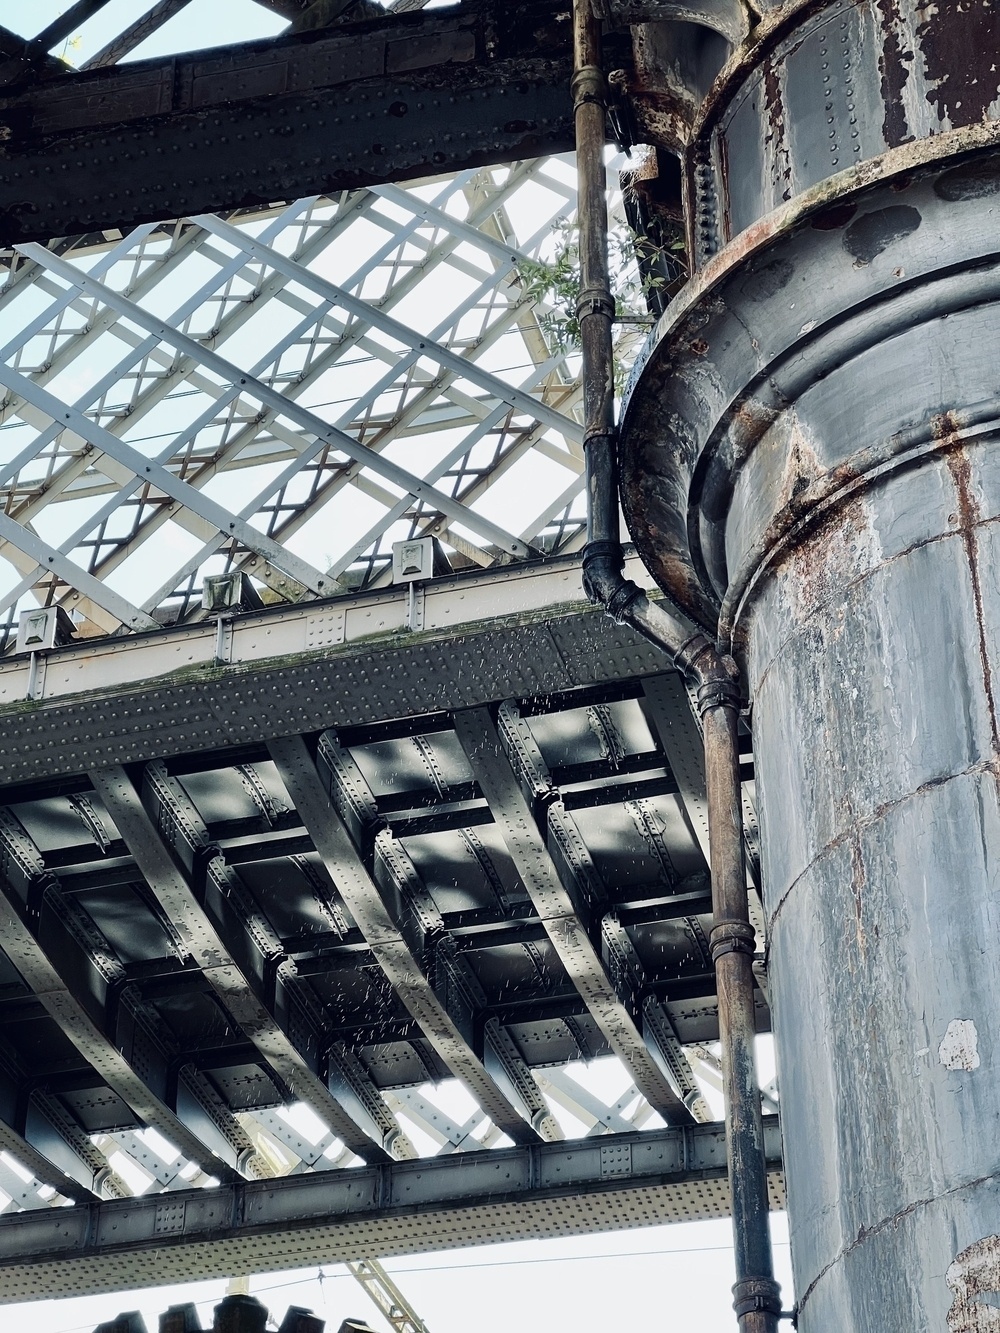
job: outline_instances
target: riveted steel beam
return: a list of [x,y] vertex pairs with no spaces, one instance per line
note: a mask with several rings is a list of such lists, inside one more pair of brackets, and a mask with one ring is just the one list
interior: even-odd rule
[[159,0],[146,13],[132,23],[80,66],[81,71],[104,68],[115,64],[190,4],[192,0]]
[[132,783],[122,769],[92,771],[91,777],[94,786],[168,920],[173,924],[183,951],[196,963],[237,1026],[241,1027],[285,1086],[313,1107],[347,1145],[366,1160],[385,1160],[384,1150],[360,1130],[324,1086],[257,995],[209,915],[195,897],[188,882],[167,847],[176,840],[187,844],[183,849],[191,858],[200,850],[196,833],[186,840],[184,810],[169,797],[158,774],[147,774],[146,789],[153,783],[158,788],[156,817],[149,815]]
[[[330,793],[359,852],[371,851],[372,877],[386,901],[391,902],[415,961],[434,953],[435,992],[464,1038],[467,1050],[458,1052],[461,1064],[448,1064],[454,1073],[468,1065],[475,1078],[491,1077],[500,1099],[504,1098],[548,1141],[563,1136],[528,1068],[508,1034],[493,1020],[487,1020],[483,1029],[481,1062],[474,1052],[487,1001],[446,929],[444,919],[401,842],[402,830],[387,825],[360,769],[349,752],[328,731],[320,743],[320,771],[328,782]],[[496,1122],[503,1131],[508,1127],[509,1117]]]
[[[581,918],[580,907],[561,879],[489,709],[479,708],[456,713],[452,722],[477,780],[487,798],[515,866],[556,951],[573,982],[604,1035],[628,1069],[641,1093],[671,1123],[689,1122],[690,1113],[653,1058],[625,1004],[621,1001]],[[529,780],[537,785],[541,780],[537,773]]]
[[[269,1064],[297,1097],[311,1107],[325,1123],[339,1131],[351,1122],[398,1158],[416,1156],[416,1152],[351,1051],[330,1050],[326,1081],[322,1076],[322,1036],[326,1020],[321,1006],[237,874],[211,844],[208,830],[179,780],[168,776],[163,765],[155,762],[145,767],[142,793],[144,803],[189,884],[203,875],[202,907],[213,928],[217,930],[244,977],[247,988],[288,1039],[281,1042],[259,1030],[255,1040],[260,1050],[267,1040]],[[254,1001],[248,1011],[238,1001],[227,1006],[239,1022],[256,1026]],[[277,990],[280,985],[286,1021],[278,1024]],[[255,790],[252,768],[241,769],[244,782]],[[347,1146],[358,1141],[355,1133]]]
[[[121,990],[125,973],[107,948],[102,948],[91,925],[89,937],[73,924],[78,918],[71,903],[64,902],[34,843],[9,811],[0,811],[0,927],[4,950],[49,1015],[97,1074],[145,1125],[154,1127],[194,1162],[211,1164],[220,1176],[229,1177],[224,1165],[212,1162],[212,1150],[192,1132],[166,1100],[166,1087],[157,1092],[151,1071],[167,1063],[172,1053],[149,1048],[157,1042],[150,1028],[132,1024],[132,1041],[125,1042],[122,1032],[107,1029],[107,999],[110,989]],[[80,972],[66,967],[67,954],[76,955],[91,983],[72,988],[65,978]],[[136,1071],[135,1062],[144,1070],[142,1078]],[[46,947],[39,940],[44,931]]]
[[66,1172],[85,1193],[107,1198],[127,1198],[131,1192],[109,1164],[108,1160],[78,1123],[50,1092],[36,1088],[30,1094],[27,1105],[25,1135],[51,1162]]
[[[101,53],[102,66],[14,91],[0,101],[0,117],[11,130],[0,196],[0,241],[78,234],[147,220],[405,179],[568,150],[572,143],[567,25],[555,23],[547,3],[522,3],[510,6],[464,6],[455,14],[392,14],[351,31],[332,29],[124,66],[104,63],[124,54],[121,39]],[[183,160],[183,170],[164,172],[163,163]]]
[[497,1086],[434,991],[424,971],[385,902],[350,833],[339,806],[343,803],[343,783],[334,776],[341,757],[334,738],[325,736],[320,739],[320,772],[300,737],[271,741],[268,748],[291,798],[331,876],[379,964],[438,1055],[498,1126],[518,1143],[534,1142],[536,1133]]
[[[529,418],[535,419],[574,442],[582,443],[582,428],[580,424],[530,395],[511,386],[470,359],[411,328],[380,310],[376,304],[364,300],[318,274],[306,271],[280,252],[215,216],[203,215],[193,220],[208,231],[247,253],[251,257],[283,274],[286,278],[308,287],[318,296],[341,308],[407,347],[415,347],[423,356],[480,388]],[[504,255],[508,263],[512,256]]]
[[[358,1257],[374,1250],[386,1256],[465,1246],[496,1240],[576,1234],[594,1230],[725,1216],[728,1208],[723,1127],[712,1124],[452,1155],[420,1161],[225,1186],[216,1190],[185,1192],[56,1211],[54,1216],[36,1212],[0,1218],[0,1303],[120,1289],[123,1280],[135,1286],[224,1275],[241,1266],[259,1272]],[[784,1203],[777,1122],[771,1117],[765,1124],[772,1207]]]
[[[22,250],[65,280],[105,303],[233,386],[346,455],[450,517],[458,519],[507,552],[521,557],[531,554],[527,545],[490,521],[348,435],[262,381],[242,372],[238,367],[123,296],[56,257],[40,245],[25,246]],[[159,465],[142,461],[134,450],[74,409],[69,409],[8,368],[0,365],[0,380],[56,421],[65,421],[72,429],[205,519],[225,535],[235,535],[251,550],[260,553],[318,594],[332,583],[286,549],[243,520],[232,515]],[[464,363],[468,379],[477,378],[477,367],[448,352],[446,357]],[[311,284],[311,276],[293,263],[293,280]],[[537,416],[546,410],[529,396],[524,395]],[[373,308],[360,301],[365,317],[375,323]],[[411,342],[416,335],[407,332],[402,341]],[[518,393],[504,386],[508,396]]]
[[642,676],[664,670],[665,656],[630,630],[615,626],[586,604],[581,588],[579,560],[573,556],[493,573],[476,573],[435,580],[426,586],[424,632],[403,636],[407,613],[406,590],[395,589],[296,607],[275,607],[235,618],[227,636],[227,667],[217,665],[215,625],[182,626],[134,638],[72,644],[48,653],[35,679],[34,705],[26,709],[30,667],[25,658],[0,660],[0,711],[6,742],[0,758],[0,782],[6,784],[174,754],[226,747],[288,734],[416,716],[517,696],[542,696],[627,676]]
[[[41,1203],[36,1192],[39,1184],[48,1186],[64,1198],[78,1200],[93,1194],[93,1177],[80,1185],[80,1170],[67,1171],[64,1161],[48,1151],[53,1145],[46,1142],[38,1143],[37,1125],[29,1124],[29,1110],[33,1090],[26,1071],[13,1048],[4,1038],[0,1044],[0,1150],[34,1177],[29,1199],[22,1201],[5,1183],[3,1187],[22,1207],[34,1209]],[[62,1153],[72,1152],[69,1142],[64,1138],[59,1146]],[[25,1183],[14,1171],[10,1171],[24,1191]]]

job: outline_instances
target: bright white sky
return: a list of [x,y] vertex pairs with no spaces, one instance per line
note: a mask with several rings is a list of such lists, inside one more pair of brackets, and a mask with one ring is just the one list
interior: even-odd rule
[[[735,1333],[729,1288],[733,1280],[728,1220],[538,1242],[534,1241],[473,1248],[386,1261],[385,1265],[433,1333],[609,1333]],[[170,1303],[197,1301],[203,1325],[210,1327],[212,1306],[225,1294],[226,1283],[218,1281],[144,1292],[6,1307],[0,1313],[6,1333],[90,1333],[98,1323],[126,1310],[141,1309],[151,1333],[156,1333],[156,1318]],[[321,1284],[316,1271],[271,1274],[252,1279],[250,1288],[281,1320],[289,1303],[308,1307],[327,1321],[327,1333],[336,1333],[344,1317],[362,1318],[378,1330],[390,1330],[354,1279],[341,1268],[330,1265]],[[783,1215],[775,1218],[775,1258],[787,1305],[791,1302]]]
[[[393,1260],[386,1264],[433,1333],[509,1333],[545,1333],[565,1329],[578,1333],[604,1333],[613,1328],[646,1329],[660,1333],[734,1333],[729,1289],[733,1279],[728,1220],[548,1241],[515,1243]],[[122,1310],[141,1309],[151,1333],[157,1329],[157,1315],[173,1302],[196,1300],[205,1326],[211,1323],[211,1308],[226,1292],[223,1280],[179,1287],[4,1307],[0,1319],[5,1333],[85,1333]],[[193,0],[189,7],[133,52],[132,59],[275,34],[285,25],[277,16],[250,0]],[[360,1316],[379,1329],[388,1329],[353,1278],[336,1265],[328,1265],[320,1282],[317,1269],[252,1277],[251,1291],[269,1305],[279,1322],[289,1304],[308,1306],[327,1319],[328,1333],[336,1333],[342,1318]],[[151,0],[113,0],[66,45],[66,58],[80,64],[150,6]],[[70,7],[65,0],[0,0],[0,23],[29,37]],[[775,1260],[788,1307],[792,1300],[785,1217],[774,1217]]]

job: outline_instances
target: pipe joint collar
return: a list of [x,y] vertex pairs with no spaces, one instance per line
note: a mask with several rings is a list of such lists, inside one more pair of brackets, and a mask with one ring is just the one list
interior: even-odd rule
[[614,319],[616,312],[616,304],[613,297],[605,288],[589,288],[581,291],[576,304],[576,312],[578,319],[582,320],[588,316],[597,315],[603,316],[610,320]]
[[644,594],[635,582],[624,578],[622,549],[618,541],[590,541],[585,549],[583,565],[583,581],[585,593],[591,602],[603,606],[610,617],[620,624],[625,622],[629,608],[635,600]]
[[739,669],[733,658],[724,655],[717,658],[713,669],[707,679],[703,677],[697,688],[697,703],[699,712],[703,717],[711,708],[730,708],[738,711],[742,704],[742,694],[739,681]]
[[587,104],[597,104],[603,110],[606,105],[606,79],[602,69],[595,65],[585,65],[576,71],[571,81],[571,88],[574,104],[574,111]]
[[736,952],[746,954],[752,958],[756,952],[756,932],[749,922],[731,919],[718,922],[713,928],[710,935],[710,946],[713,963],[726,954]]
[[750,1277],[737,1282],[733,1287],[733,1306],[739,1320],[748,1314],[763,1312],[780,1317],[782,1313],[779,1284],[772,1278],[760,1277]]

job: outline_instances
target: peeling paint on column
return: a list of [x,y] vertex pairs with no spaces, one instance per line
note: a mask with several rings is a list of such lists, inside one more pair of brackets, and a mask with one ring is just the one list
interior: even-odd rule
[[620,437],[623,501],[635,543],[667,593],[743,658],[752,705],[772,1002],[782,1093],[783,1136],[799,1333],[1000,1333],[1000,1238],[965,1245],[998,1229],[997,1104],[990,1019],[1000,1008],[1000,956],[991,946],[1000,872],[1000,707],[995,700],[1000,641],[1000,419],[994,348],[1000,332],[1000,271],[995,269],[999,125],[977,130],[982,150],[974,157],[964,131],[935,136],[940,162],[913,167],[915,147],[894,150],[894,171],[875,185],[812,194],[812,210],[776,215],[717,256],[662,325],[630,395]]
[[948,1287],[956,1294],[947,1319],[948,1333],[1000,1333],[1000,1236],[992,1235],[977,1242],[960,1252],[947,1270],[946,1279]]
[[969,0],[963,4],[887,0],[802,0],[782,6],[781,16],[760,25],[753,40],[738,53],[728,79],[718,82],[701,109],[692,149],[699,157],[709,153],[727,168],[715,180],[720,196],[710,201],[713,213],[726,219],[726,240],[751,226],[784,199],[790,198],[846,167],[856,166],[885,151],[954,129],[981,125],[996,117],[1000,106],[1000,63],[996,58],[996,34],[1000,17],[995,0]]
[[942,1065],[949,1070],[962,1070],[971,1071],[979,1068],[981,1063],[978,1051],[978,1034],[974,1021],[966,1019],[954,1019],[949,1023],[944,1037],[939,1045],[939,1058]]

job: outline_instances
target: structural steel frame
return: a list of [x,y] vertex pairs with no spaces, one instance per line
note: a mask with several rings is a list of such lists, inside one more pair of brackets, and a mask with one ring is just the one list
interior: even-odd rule
[[[164,0],[75,74],[54,68],[43,50],[0,37],[12,180],[68,153],[97,152],[94,198],[59,215],[43,183],[31,218],[0,196],[9,241],[0,294],[0,556],[12,570],[0,592],[0,713],[7,741],[0,762],[0,1258],[5,1300],[300,1262],[717,1215],[728,1208],[721,1127],[709,1124],[717,1014],[706,934],[710,904],[700,736],[683,686],[656,648],[598,615],[583,596],[579,557],[586,530],[577,358],[558,337],[535,272],[561,230],[571,242],[575,193],[568,163],[516,153],[569,147],[568,59],[549,5],[464,5],[442,16],[397,3],[397,13],[245,48],[116,68],[116,61],[184,6]],[[337,139],[342,161],[288,163],[280,180],[230,170],[229,134],[277,132],[294,114],[304,135],[330,132],[331,97],[340,116],[377,120]],[[74,641],[28,657],[12,653],[18,614],[41,604],[70,613]],[[150,202],[143,172],[183,134],[192,186]],[[435,577],[404,590],[391,584],[393,542],[434,538]],[[252,601],[212,616],[201,594],[210,574],[250,576]],[[421,124],[444,145],[435,178],[406,189],[395,182],[425,171]],[[578,1068],[603,1056],[618,1070],[615,1095],[598,1096]],[[129,204],[101,174],[102,150],[131,164]],[[772,1199],[782,1198],[776,1127],[769,1126]],[[347,49],[366,78],[334,76]],[[405,126],[406,143],[384,137],[386,117]],[[417,65],[393,69],[403,38]],[[752,812],[750,743],[742,767]]]
[[[76,71],[46,55],[65,38],[64,23],[31,44],[0,28],[0,116],[10,128],[0,189],[0,240],[49,239],[213,209],[241,207],[323,191],[338,191],[570,150],[572,145],[569,32],[552,0],[469,0],[443,13],[421,12],[422,4],[392,4],[384,15],[359,6],[325,29],[294,31],[264,41],[119,65],[121,59],[184,7],[183,0],[165,0]],[[163,166],[183,154],[184,171],[164,173]]]
[[[564,353],[550,351],[520,270],[557,219],[570,215],[574,197],[557,168],[533,161],[496,173],[469,173],[442,184],[430,200],[395,187],[324,200],[315,198],[234,224],[207,217],[165,229],[145,226],[108,247],[83,269],[92,248],[19,246],[0,295],[0,329],[10,328],[35,290],[52,297],[8,338],[0,356],[0,380],[6,389],[0,419],[25,445],[10,452],[0,473],[8,498],[0,523],[0,551],[22,574],[3,598],[3,611],[54,600],[88,620],[89,632],[152,628],[159,621],[200,615],[200,576],[208,570],[245,570],[283,599],[297,600],[386,579],[387,539],[427,534],[444,540],[462,562],[488,565],[555,549],[573,549],[582,534],[581,429],[574,415],[579,393]],[[545,500],[516,535],[488,517],[489,489],[526,458],[543,458],[566,476],[539,491]],[[293,549],[327,504],[343,514],[345,485],[363,493],[375,521],[318,567]],[[114,588],[146,540],[172,536],[195,548],[140,605]],[[442,277],[465,288],[426,332],[390,315],[391,308],[428,292]],[[436,429],[449,443],[420,475],[393,459],[403,441]],[[360,233],[370,248],[344,282],[335,285],[315,271]],[[505,211],[528,191],[544,223],[518,247]],[[263,483],[240,507],[219,502],[219,478],[234,469]],[[210,274],[166,320],[152,312],[175,283],[208,267]],[[154,453],[139,429],[185,409],[185,393],[198,405]],[[41,537],[45,511],[61,502],[84,521],[55,543]],[[243,347],[251,333],[268,349],[247,370],[212,347]],[[332,383],[347,403],[339,413],[300,404]],[[480,363],[505,351],[529,369],[499,374]],[[56,393],[61,383],[84,376],[91,384],[68,403]],[[96,370],[110,336],[126,345],[125,355]],[[346,388],[357,365],[369,383],[360,394]],[[390,235],[370,250],[371,223]],[[280,336],[275,337],[265,311],[274,302]]]

